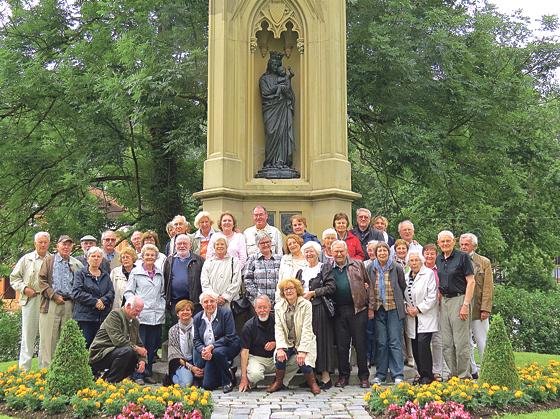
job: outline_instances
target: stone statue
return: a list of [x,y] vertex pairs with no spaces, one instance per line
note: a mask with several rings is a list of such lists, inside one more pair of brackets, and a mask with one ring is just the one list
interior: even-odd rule
[[295,146],[293,121],[294,115],[295,96],[291,86],[291,79],[294,75],[289,67],[285,69],[282,65],[283,53],[271,50],[266,72],[260,78],[259,84],[262,101],[263,118],[266,138],[265,159],[262,169],[256,174],[256,178],[282,179],[299,178],[300,174],[292,168],[292,158]]

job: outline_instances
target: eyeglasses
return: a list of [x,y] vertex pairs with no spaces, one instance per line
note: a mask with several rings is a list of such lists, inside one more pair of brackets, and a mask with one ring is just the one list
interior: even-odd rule
[[289,291],[294,291],[297,289],[294,287],[285,287],[284,290],[284,292]]
[[104,238],[103,241],[116,242],[116,239],[114,238]]
[[271,245],[271,241],[261,241],[260,240],[259,245]]

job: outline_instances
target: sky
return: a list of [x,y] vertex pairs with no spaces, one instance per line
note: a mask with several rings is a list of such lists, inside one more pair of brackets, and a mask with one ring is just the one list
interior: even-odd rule
[[[522,9],[524,13],[523,14],[529,17],[533,20],[540,19],[542,15],[556,15],[560,16],[560,0],[489,0],[489,2],[495,4],[501,12],[509,14],[515,10]],[[560,35],[560,30],[556,32]]]

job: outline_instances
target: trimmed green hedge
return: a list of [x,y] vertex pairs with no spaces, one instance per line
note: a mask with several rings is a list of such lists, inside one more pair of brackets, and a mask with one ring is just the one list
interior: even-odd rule
[[552,354],[560,354],[560,288],[545,292],[536,290],[531,292],[510,286],[498,285],[495,288],[493,313],[498,313],[502,316],[510,337],[514,351],[525,352],[534,352]]

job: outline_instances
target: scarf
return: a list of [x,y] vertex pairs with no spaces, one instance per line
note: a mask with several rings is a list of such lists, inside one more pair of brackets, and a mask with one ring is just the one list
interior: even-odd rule
[[381,295],[381,299],[386,307],[387,302],[386,299],[385,288],[384,277],[385,273],[389,271],[393,266],[393,261],[390,257],[384,267],[379,263],[378,259],[375,259],[372,264],[372,269],[375,273],[376,270],[378,274],[378,287]]
[[183,339],[180,338],[180,345],[182,354],[184,355],[186,359],[191,359],[193,351],[193,336],[192,332],[193,324],[192,318],[190,324],[184,324],[180,321],[177,323],[179,327],[180,333],[185,335],[185,338]]

